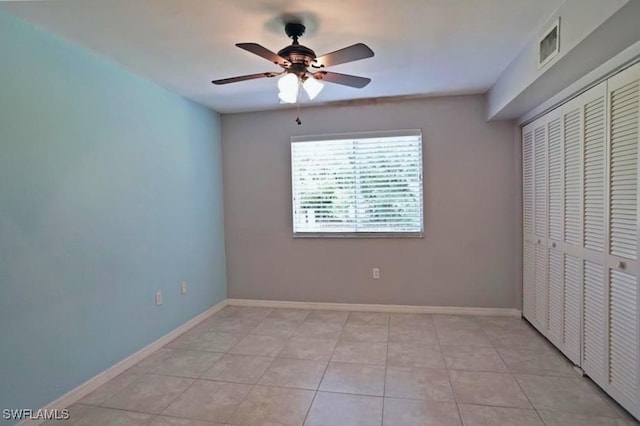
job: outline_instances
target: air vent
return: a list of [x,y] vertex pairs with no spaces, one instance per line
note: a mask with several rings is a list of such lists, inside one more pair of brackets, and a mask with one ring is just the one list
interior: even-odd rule
[[540,69],[552,61],[554,57],[556,57],[559,52],[560,42],[560,18],[558,18],[543,34],[538,44],[538,68]]

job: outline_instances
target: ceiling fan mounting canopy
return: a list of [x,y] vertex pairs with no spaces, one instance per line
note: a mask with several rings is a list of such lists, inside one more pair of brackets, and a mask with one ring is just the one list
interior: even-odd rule
[[[266,72],[235,77],[216,80],[211,82],[220,85],[267,77],[273,77],[283,74],[295,74],[303,83],[310,77],[316,79],[357,88],[362,88],[372,81],[368,78],[325,71],[325,67],[341,64],[367,58],[374,56],[374,52],[369,47],[362,43],[358,43],[318,57],[313,50],[300,44],[297,40],[305,33],[306,27],[301,22],[288,22],[285,26],[285,33],[293,40],[292,44],[283,48],[276,53],[256,43],[237,43],[237,47],[262,57],[281,67],[284,71],[278,72]],[[312,73],[309,68],[320,70]]]

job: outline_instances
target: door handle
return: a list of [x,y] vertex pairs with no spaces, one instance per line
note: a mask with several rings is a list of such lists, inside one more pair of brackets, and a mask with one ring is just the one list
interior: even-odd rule
[[619,261],[616,263],[616,267],[619,269],[623,270],[627,267],[626,266],[625,262]]

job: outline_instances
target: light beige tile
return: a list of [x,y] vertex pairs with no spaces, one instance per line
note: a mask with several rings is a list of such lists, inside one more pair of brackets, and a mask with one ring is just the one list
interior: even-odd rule
[[295,331],[294,336],[299,337],[326,339],[338,339],[339,336],[342,330],[342,324],[337,322],[310,322],[306,321]]
[[468,315],[433,315],[433,320],[437,330],[452,329],[458,329],[477,330],[481,329],[481,323],[479,317]]
[[[84,405],[79,411],[76,404],[76,413],[70,412],[70,417],[66,420],[53,420],[45,422],[44,425],[49,426],[59,425],[80,426],[141,426],[148,425],[154,416],[150,414],[139,413],[114,409],[110,409],[101,407]],[[77,415],[80,410],[83,415]]]
[[217,361],[224,355],[221,353],[175,349],[162,349],[169,352],[168,356],[156,362],[150,364],[146,366],[142,365],[139,368],[146,373],[150,373],[195,378],[199,377]]
[[477,405],[459,404],[460,411],[465,426],[501,426],[506,425],[529,426],[545,426],[534,409],[507,408],[501,407],[493,407]]
[[337,343],[337,339],[322,339],[303,337],[293,337],[288,341],[286,346],[279,354],[280,357],[325,361],[329,360]]
[[130,369],[109,381],[84,397],[78,402],[83,403],[97,405],[101,405],[106,402],[109,398],[113,397],[116,393],[131,384],[139,378],[140,374],[136,373]]
[[347,322],[342,331],[339,339],[348,340],[352,340],[366,342],[380,342],[385,343],[388,339],[388,326],[371,325]]
[[410,326],[421,327],[429,327],[433,328],[434,324],[432,315],[428,314],[413,314],[391,313],[390,316],[390,325],[394,327]]
[[291,321],[304,321],[310,312],[309,310],[295,309],[273,309],[271,313],[269,314],[267,318],[276,319],[286,320]]
[[348,340],[339,340],[335,348],[331,359],[332,361],[358,363],[380,365],[385,365],[387,353],[387,343],[378,343],[360,342]]
[[316,390],[324,373],[327,363],[326,361],[301,360],[282,358],[276,358],[262,376],[259,382],[260,385],[287,387],[295,388]]
[[531,328],[525,329],[510,329],[488,328],[483,330],[495,348],[518,348],[533,351],[546,351],[553,350],[553,348],[547,340],[536,331]]
[[261,322],[258,320],[254,320],[239,318],[234,318],[230,317],[226,318],[216,318],[214,317],[198,326],[193,329],[196,330],[200,330],[218,333],[237,334],[246,335],[257,326]]
[[539,375],[553,375],[574,377],[576,374],[571,364],[561,355],[553,350],[545,351],[532,351],[525,349],[521,349],[517,348],[499,348],[498,351],[511,373],[515,373]]
[[157,416],[154,420],[149,426],[229,426],[223,423],[181,418],[170,417],[166,416]]
[[272,312],[272,308],[252,307],[227,306],[222,310],[217,313],[212,317],[217,318],[224,318],[239,319],[255,321],[260,321],[264,319]]
[[372,312],[350,312],[346,323],[358,324],[373,325],[384,326],[388,326],[390,322],[390,314],[386,313]]
[[428,345],[409,343],[402,343],[390,342],[388,349],[388,359],[387,361],[389,366],[410,367],[423,367],[441,369],[445,369],[445,364],[439,345]]
[[315,393],[314,391],[294,389],[260,386],[255,386],[243,402],[229,421],[229,423],[240,426],[248,426],[269,424],[294,425],[301,425],[310,406]]
[[596,386],[595,389],[597,393],[601,396],[613,411],[620,419],[621,425],[623,424],[627,426],[633,425],[638,426],[640,425],[640,419],[635,418],[625,409],[614,400],[600,388]]
[[556,412],[543,410],[539,410],[540,415],[547,426],[630,426],[640,424],[640,422],[631,420],[632,419],[625,420],[620,418],[588,416],[570,413]]
[[141,412],[159,414],[172,402],[193,383],[193,379],[167,376],[153,375],[144,375],[118,392],[111,398],[106,401],[104,405],[109,407]]
[[257,327],[250,332],[250,334],[271,336],[288,338],[293,335],[293,334],[302,323],[299,321],[293,321],[267,318],[260,323]]
[[157,416],[154,420],[149,426],[224,426],[223,423],[212,422],[188,419],[179,418],[163,416]]
[[319,389],[325,391],[378,396],[383,396],[384,392],[385,368],[380,366],[335,362],[330,362],[322,380]]
[[152,370],[157,369],[160,364],[167,359],[173,354],[173,349],[161,348],[145,358],[136,364],[127,371],[131,373],[138,374],[147,373]]
[[384,403],[384,418],[383,422],[384,426],[422,426],[426,425],[449,426],[461,426],[461,420],[455,403],[448,403],[429,401],[424,401],[389,398],[385,398]]
[[194,331],[190,331],[180,336],[164,347],[169,348],[173,348],[193,350],[219,352],[226,352],[244,337],[243,335],[239,335],[227,333],[218,333],[205,330],[196,330]]
[[229,353],[249,355],[274,357],[283,349],[287,342],[287,338],[269,336],[247,335],[230,350]]
[[343,325],[346,321],[350,312],[343,311],[317,310],[312,310],[304,321],[309,322],[334,322]]
[[369,426],[380,425],[382,422],[382,416],[383,398],[358,395],[348,395],[322,392],[318,392],[304,425],[307,426],[336,426],[340,425],[349,426]]
[[459,346],[442,346],[442,350],[447,368],[461,370],[486,371],[501,372],[508,373],[509,371],[496,350],[492,347],[476,346]]
[[525,375],[515,375],[516,379],[535,408],[539,410],[556,411],[602,417],[618,417],[604,400],[598,395],[591,384],[587,380],[580,377],[560,377]]
[[483,346],[492,347],[492,344],[482,329],[447,328],[437,328],[437,332],[441,345],[447,345],[451,346],[455,345],[460,346]]
[[273,360],[273,358],[234,354],[227,354],[217,362],[208,370],[202,376],[203,379],[215,380],[238,383],[255,384],[266,370]]
[[517,317],[495,316],[482,316],[484,317],[479,317],[478,321],[480,325],[483,329],[499,328],[504,329],[513,329],[518,330],[526,329],[531,327],[526,321],[521,318]]
[[446,370],[423,368],[388,367],[386,373],[385,392],[385,396],[390,397],[447,402],[454,401],[454,396]]
[[395,325],[392,323],[389,330],[389,342],[406,343],[416,343],[432,345],[438,345],[439,341],[435,329],[432,325]]
[[163,412],[164,415],[201,420],[223,422],[227,420],[235,411],[247,395],[251,388],[249,385],[201,380],[199,380],[194,383],[176,400]]
[[458,403],[463,403],[520,408],[531,408],[529,402],[516,381],[511,375],[499,373],[467,371],[449,370],[449,374],[455,395]]

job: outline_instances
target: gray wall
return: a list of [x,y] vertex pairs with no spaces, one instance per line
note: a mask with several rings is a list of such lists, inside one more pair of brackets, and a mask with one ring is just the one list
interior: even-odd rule
[[[355,102],[339,106],[307,108],[302,110],[302,127],[295,124],[295,109],[222,115],[223,172],[228,295],[232,298],[335,302],[514,308],[519,306],[519,189],[520,182],[518,149],[514,141],[514,122],[484,122],[484,96],[461,96],[390,102]],[[423,239],[293,239],[291,222],[290,137],[296,135],[397,129],[421,128],[423,133],[425,208],[425,234]],[[381,280],[372,280],[372,267],[380,267]]]

